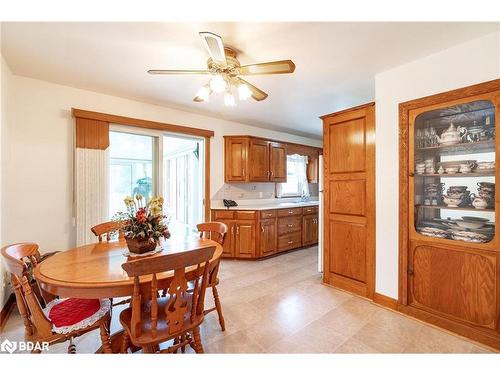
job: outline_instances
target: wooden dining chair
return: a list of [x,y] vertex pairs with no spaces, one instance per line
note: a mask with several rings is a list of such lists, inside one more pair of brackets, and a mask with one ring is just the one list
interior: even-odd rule
[[[141,347],[144,353],[175,353],[180,348],[184,350],[188,344],[198,353],[203,353],[199,327],[204,318],[204,301],[208,278],[208,264],[215,251],[214,246],[184,252],[150,257],[124,263],[122,267],[130,277],[134,277],[134,289],[130,306],[121,312],[120,321],[125,331],[122,344],[122,352],[126,352],[130,341],[134,346]],[[173,270],[173,278],[168,286],[159,285],[157,274]],[[159,345],[173,339],[174,344],[161,351]],[[151,281],[145,285],[140,285],[139,278],[150,277]],[[161,289],[166,290],[165,297],[158,297]],[[188,281],[193,281],[193,289],[188,289]]]
[[102,242],[104,236],[108,243],[111,239],[112,234],[118,232],[118,236],[121,237],[123,236],[123,232],[121,230],[121,222],[110,221],[108,222],[101,223],[91,228],[93,234],[98,237],[98,242]]
[[28,278],[28,270],[26,258],[34,264],[37,264],[38,245],[34,243],[20,243],[4,247],[0,251],[5,261],[6,269],[10,273],[17,304],[25,326],[25,340],[36,343],[47,342],[51,345],[69,340],[68,353],[76,353],[76,348],[73,342],[73,338],[80,336],[95,329],[99,329],[104,352],[111,352],[109,331],[111,316],[111,302],[107,300],[70,298],[66,299],[54,298],[47,302],[46,308],[42,308],[40,298],[35,292]]
[[[209,272],[208,288],[211,288],[215,304],[215,307],[210,309],[205,310],[205,315],[215,310],[216,310],[218,315],[220,325],[222,331],[225,331],[225,322],[222,311],[221,303],[217,289],[217,285],[219,284],[218,274],[220,266],[220,259],[219,259],[211,265]],[[217,242],[223,246],[228,229],[227,225],[221,222],[198,223],[197,228],[200,233],[200,238],[208,238]]]

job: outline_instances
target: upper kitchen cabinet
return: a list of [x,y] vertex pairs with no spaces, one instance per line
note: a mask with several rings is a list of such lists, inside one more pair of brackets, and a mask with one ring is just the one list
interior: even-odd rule
[[225,182],[244,182],[249,180],[248,175],[248,167],[249,139],[241,137],[225,137]]
[[291,154],[289,150],[301,150],[301,153],[309,156],[310,164],[308,167],[308,178],[309,182],[317,182],[318,170],[318,156],[321,149],[308,146],[287,143],[266,139],[248,136],[225,136],[225,182],[286,182],[287,178],[287,154]]

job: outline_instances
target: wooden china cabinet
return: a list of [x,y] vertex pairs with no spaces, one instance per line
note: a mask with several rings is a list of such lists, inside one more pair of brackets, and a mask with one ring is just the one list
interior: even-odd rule
[[407,102],[400,104],[400,221],[399,294],[398,309],[408,314],[500,349],[500,231],[496,223],[500,217],[498,212],[500,192],[496,184],[500,159],[497,134],[500,103],[500,79]]

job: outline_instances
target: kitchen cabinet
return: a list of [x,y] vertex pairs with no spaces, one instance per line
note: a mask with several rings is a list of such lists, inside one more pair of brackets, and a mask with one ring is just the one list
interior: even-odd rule
[[277,249],[277,226],[276,219],[265,219],[261,221],[260,226],[261,230],[259,244],[260,256],[267,256],[276,253]]
[[318,242],[318,214],[310,214],[308,215],[304,215],[302,219],[302,242],[304,246],[310,245],[314,244]]
[[[304,153],[308,155],[319,155],[321,149],[313,147],[298,145],[261,138],[248,136],[225,136],[225,153],[224,151],[225,182],[286,182],[287,174],[287,151],[288,147],[298,147]],[[312,177],[310,182],[317,181],[318,169],[318,163],[314,161],[308,169],[308,174]]]
[[[212,221],[219,221],[228,225],[229,231],[225,238],[223,257],[232,258],[243,258],[252,259],[269,256],[277,253],[316,244],[318,239],[317,206],[299,207],[284,209],[276,209],[256,211],[252,210],[230,210],[222,209],[212,210]],[[304,224],[306,222],[306,234],[302,233]]]
[[399,298],[398,309],[403,312],[494,347],[500,350],[500,231],[495,223],[499,220],[498,206],[500,193],[495,181],[499,172],[495,167],[500,160],[498,149],[500,142],[496,136],[497,122],[500,105],[500,80],[496,80],[414,100],[400,104],[400,198],[400,239]]
[[272,182],[286,182],[287,174],[287,169],[286,148],[283,144],[275,142],[269,142],[269,156],[270,154],[269,163],[269,172],[270,170],[269,180]]
[[225,138],[225,182],[244,182],[248,180],[248,148],[249,142],[248,138],[237,137]]

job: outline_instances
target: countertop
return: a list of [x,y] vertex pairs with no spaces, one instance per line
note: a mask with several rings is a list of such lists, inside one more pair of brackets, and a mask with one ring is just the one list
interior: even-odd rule
[[[320,201],[316,200],[304,201],[299,202],[286,200],[283,201],[279,200],[275,200],[273,203],[268,201],[260,203],[254,201],[246,203],[241,202],[235,207],[230,207],[229,210],[260,210],[283,209],[299,207],[318,206]],[[227,209],[223,205],[221,200],[221,204],[212,204],[211,209]]]

